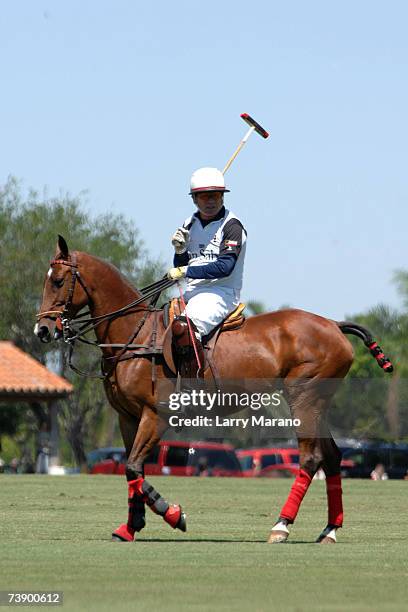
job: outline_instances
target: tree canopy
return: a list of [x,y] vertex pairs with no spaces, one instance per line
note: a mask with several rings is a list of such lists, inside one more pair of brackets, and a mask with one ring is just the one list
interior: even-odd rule
[[[54,253],[58,234],[64,235],[71,248],[88,252],[112,263],[136,286],[146,285],[162,276],[163,270],[159,261],[152,260],[148,255],[136,227],[122,215],[111,213],[100,215],[92,215],[86,206],[85,193],[74,196],[66,194],[53,198],[30,189],[26,194],[20,183],[12,176],[0,190],[0,291],[1,299],[0,322],[0,339],[11,341],[42,362],[52,366],[74,384],[75,392],[72,398],[64,403],[61,412],[61,418],[65,433],[70,442],[77,462],[83,462],[85,457],[85,446],[95,444],[105,417],[103,408],[109,408],[100,381],[81,379],[66,367],[63,344],[42,344],[34,335],[35,316],[41,303],[43,281]],[[0,434],[18,434],[20,428],[27,428],[29,421],[35,423],[35,419],[27,419],[27,406],[6,410],[3,405]],[[96,351],[86,354],[87,368],[98,370],[100,355]]]
[[[10,340],[42,362],[50,365],[74,384],[75,394],[63,404],[60,417],[63,430],[78,464],[85,461],[85,451],[99,444],[113,442],[112,414],[99,381],[77,377],[67,368],[63,344],[41,344],[33,333],[36,313],[41,302],[43,280],[54,252],[58,233],[63,235],[71,248],[85,251],[103,258],[117,267],[135,286],[143,286],[161,277],[164,271],[161,263],[150,258],[134,224],[122,215],[111,213],[96,216],[88,211],[85,193],[74,196],[67,194],[51,197],[33,190],[25,191],[15,178],[11,177],[0,190],[0,282],[1,299],[0,320],[0,338]],[[355,359],[348,378],[335,399],[330,415],[330,421],[334,431],[361,437],[375,437],[393,439],[408,438],[408,271],[397,270],[394,277],[402,299],[402,311],[395,310],[385,304],[375,305],[366,312],[351,315],[344,317],[368,328],[395,365],[395,373],[387,377],[380,369],[362,342],[349,336],[355,350]],[[8,435],[22,441],[22,453],[41,416],[41,406],[24,407],[20,410],[5,406],[0,415],[0,435]],[[81,357],[81,349],[76,356],[86,362],[84,369],[98,371],[100,352],[88,350]],[[265,312],[264,303],[252,299],[247,305],[250,315]]]
[[54,252],[58,234],[63,235],[72,247],[101,257],[118,267],[133,283],[141,285],[151,282],[161,271],[159,262],[150,260],[135,226],[122,215],[113,214],[93,215],[86,209],[84,193],[73,197],[68,194],[57,197],[40,197],[38,192],[31,190],[25,195],[18,181],[11,177],[0,191],[0,286],[2,301],[0,320],[0,338],[13,340],[19,346],[39,358],[53,347],[41,346],[32,334],[35,318],[41,299],[43,280]]

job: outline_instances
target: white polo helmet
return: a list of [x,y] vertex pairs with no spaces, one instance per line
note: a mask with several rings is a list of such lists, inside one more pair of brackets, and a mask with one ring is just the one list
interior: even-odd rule
[[205,167],[197,170],[192,174],[190,184],[190,195],[201,192],[217,191],[228,192],[230,191],[225,186],[224,176],[221,171],[216,168],[209,167]]

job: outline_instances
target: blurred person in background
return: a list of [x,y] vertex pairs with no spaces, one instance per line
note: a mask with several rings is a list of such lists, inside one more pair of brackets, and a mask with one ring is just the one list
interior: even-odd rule
[[371,472],[370,477],[373,480],[388,480],[388,475],[385,471],[385,467],[382,463],[378,463],[375,467],[373,471]]

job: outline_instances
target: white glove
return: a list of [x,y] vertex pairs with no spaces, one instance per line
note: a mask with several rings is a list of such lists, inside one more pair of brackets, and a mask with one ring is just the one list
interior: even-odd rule
[[172,244],[174,247],[176,254],[180,255],[186,252],[189,239],[189,232],[186,228],[179,227],[176,231],[172,237]]
[[171,268],[167,273],[167,278],[171,280],[178,280],[185,277],[187,269],[187,266],[180,266],[182,267]]

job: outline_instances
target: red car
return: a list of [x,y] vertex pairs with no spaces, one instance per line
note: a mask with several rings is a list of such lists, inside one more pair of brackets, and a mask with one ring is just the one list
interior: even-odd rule
[[[162,440],[153,450],[147,459],[145,465],[145,475],[204,476],[242,477],[242,471],[233,446],[226,444],[207,442],[168,441]],[[92,474],[125,474],[126,458],[125,448],[104,448],[93,451],[88,454],[88,471]]]
[[[264,448],[256,448],[241,450],[237,450],[236,453],[241,464],[244,477],[266,477],[275,477],[296,475],[299,468],[299,450],[295,448],[273,448],[268,447]],[[344,469],[352,467],[353,462],[347,459],[342,459],[341,466]]]
[[298,449],[292,448],[272,448],[268,447],[264,448],[255,448],[236,451],[241,465],[244,477],[263,476],[271,476],[296,475],[298,471],[299,457],[299,453]]

